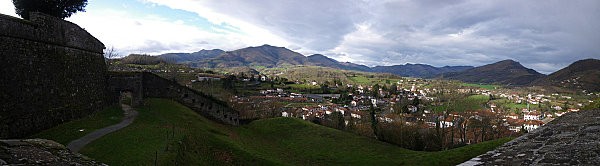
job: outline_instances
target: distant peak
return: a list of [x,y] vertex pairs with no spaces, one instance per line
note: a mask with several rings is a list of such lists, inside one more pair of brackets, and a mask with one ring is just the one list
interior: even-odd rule
[[595,62],[597,62],[595,63],[600,62],[600,60],[591,58],[587,59],[585,59],[579,60],[573,63],[588,63],[592,62],[591,63]]
[[203,49],[198,52],[205,51],[224,51],[220,49]]
[[273,46],[268,44],[264,44],[260,46],[257,47],[267,47],[280,48],[284,48],[282,47]]
[[498,62],[490,64],[488,65],[497,66],[515,66],[513,67],[524,66],[522,65],[518,62],[511,59],[507,59],[507,60],[498,61]]
[[307,57],[327,57],[321,54],[313,54]]
[[505,60],[503,60],[495,63],[520,63],[511,59],[507,59]]

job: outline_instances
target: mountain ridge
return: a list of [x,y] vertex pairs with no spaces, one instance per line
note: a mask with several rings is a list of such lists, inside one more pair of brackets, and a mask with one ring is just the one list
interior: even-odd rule
[[541,78],[532,82],[532,85],[541,85],[563,87],[563,88],[585,90],[595,92],[600,92],[600,59],[585,59],[574,62],[568,66],[555,72],[548,75],[547,77]]
[[[596,91],[600,91],[600,85],[596,85],[600,80],[600,71],[596,70],[600,60],[594,59],[587,59],[578,61],[566,67],[547,76],[529,68],[525,67],[516,61],[508,59],[485,65],[476,67],[470,66],[450,66],[436,67],[426,64],[410,64],[386,66],[376,66],[372,67],[356,64],[349,62],[340,62],[321,54],[314,54],[307,56],[301,54],[283,47],[278,47],[264,44],[266,45],[243,48],[231,51],[224,51],[219,49],[207,50],[202,50],[191,53],[168,53],[157,56],[169,62],[188,64],[192,67],[209,68],[244,67],[262,66],[267,68],[291,65],[319,66],[345,70],[350,70],[367,72],[388,73],[406,77],[435,78],[439,78],[459,80],[466,82],[490,84],[498,84],[522,86],[531,85],[548,85]],[[580,84],[568,85],[564,82],[570,82],[569,79],[581,79]]]
[[466,82],[479,83],[494,84],[517,85],[517,86],[528,85],[534,81],[541,78],[546,76],[532,69],[527,68],[521,65],[520,63],[513,60],[508,59],[493,63],[458,72],[447,73],[442,76],[447,79],[458,80]]
[[473,68],[472,66],[453,66],[435,67],[430,65],[424,64],[411,64],[409,63],[404,65],[382,66],[376,66],[371,69],[376,72],[387,72],[398,75],[408,77],[412,77],[431,78],[444,73],[464,71],[465,70]]
[[161,58],[168,62],[181,63],[188,63],[201,60],[213,58],[219,55],[226,51],[224,51],[220,49],[216,49],[208,50],[203,49],[201,50],[196,52],[190,53],[168,53],[159,55],[157,56]]
[[[401,76],[430,78],[442,73],[452,72],[456,72],[472,68],[472,66],[452,66],[436,67],[425,64],[411,64],[388,66],[382,66],[370,67],[349,62],[340,62],[321,54],[314,54],[306,56],[283,47],[278,47],[265,44],[261,46],[243,48],[231,51],[225,51],[217,49],[211,50],[203,50],[192,53],[170,53],[157,55],[169,62],[182,63],[188,64],[192,67],[207,68],[240,67],[238,66],[255,66],[274,67],[288,65],[305,65],[327,67],[345,70],[352,70],[368,72],[387,73],[395,74]],[[417,71],[415,70],[426,69],[426,71]],[[188,58],[187,56],[193,56]]]

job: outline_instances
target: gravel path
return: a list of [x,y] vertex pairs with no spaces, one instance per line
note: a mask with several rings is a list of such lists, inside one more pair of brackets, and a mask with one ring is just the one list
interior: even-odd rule
[[128,105],[126,105],[122,104],[121,106],[124,111],[125,116],[124,117],[123,121],[117,124],[113,125],[100,129],[99,129],[80,138],[71,142],[67,145],[67,148],[74,152],[78,152],[81,149],[86,145],[95,140],[105,135],[121,129],[129,125],[133,122],[135,118],[138,114],[138,112],[136,111]]

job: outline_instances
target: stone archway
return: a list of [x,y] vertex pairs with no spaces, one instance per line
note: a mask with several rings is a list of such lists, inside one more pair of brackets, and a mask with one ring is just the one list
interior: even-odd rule
[[131,105],[129,106],[133,105],[134,102],[133,97],[133,92],[129,90],[124,90],[120,92],[119,101],[120,104]]
[[130,98],[130,106],[137,106],[143,104],[143,92],[142,75],[139,73],[114,73],[109,76],[108,85],[109,83],[109,90],[112,94],[112,97],[119,102],[121,102],[123,98]]

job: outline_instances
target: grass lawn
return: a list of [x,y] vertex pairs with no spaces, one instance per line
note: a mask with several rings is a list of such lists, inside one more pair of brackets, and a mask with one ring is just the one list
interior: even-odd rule
[[[65,123],[53,128],[46,130],[34,135],[30,136],[32,138],[41,138],[46,139],[53,140],[62,144],[66,145],[70,142],[96,130],[102,128],[118,123],[122,120],[123,116],[123,112],[119,105],[115,105],[108,108],[91,115],[91,116],[77,120]],[[83,129],[83,131],[79,130]]]
[[425,152],[408,150],[389,144],[372,139],[310,123],[299,119],[287,118],[275,118],[255,121],[247,126],[240,127],[237,130],[244,145],[248,150],[270,160],[277,161],[282,161],[287,164],[294,165],[455,165],[478,155],[486,152],[508,141],[508,138],[485,142],[479,144],[467,146],[451,150],[438,152]]
[[407,150],[396,146],[353,134],[317,125],[296,118],[279,118],[259,120],[253,122],[248,125],[234,127],[215,123],[197,114],[188,108],[170,100],[160,99],[148,99],[143,107],[138,108],[139,116],[133,124],[119,131],[110,134],[94,142],[82,149],[82,153],[93,158],[111,165],[149,165],[154,164],[155,154],[159,165],[176,165],[180,164],[189,165],[455,165],[492,149],[508,141],[508,138],[490,141],[441,152],[423,152]]
[[458,100],[460,101],[452,102],[448,105],[447,104],[439,106],[436,106],[432,108],[433,111],[440,112],[447,109],[458,112],[471,111],[483,109],[485,109],[485,105],[489,99],[489,96],[485,95],[471,95],[471,96]]
[[398,81],[398,79],[379,78],[378,77],[370,78],[366,77],[362,75],[358,75],[353,77],[352,76],[347,78],[353,82],[352,84],[369,85],[373,85],[377,84],[382,85],[388,85],[394,83]]
[[287,86],[291,89],[287,90],[294,93],[317,93],[322,92],[322,91],[320,86],[316,86],[307,84],[289,84],[285,86]]
[[[496,101],[496,102],[499,106],[503,106],[512,110],[517,110],[519,111],[524,108],[527,108],[527,104],[523,103],[519,104],[520,103],[514,103],[513,101],[506,99],[499,99],[494,101]],[[530,105],[530,107],[535,108],[537,108],[537,105]]]
[[464,83],[460,85],[465,86],[477,87],[490,90],[493,90],[498,86],[486,84],[478,84],[468,83]]
[[289,88],[298,89],[320,89],[320,86],[311,85],[307,84],[288,84],[287,86],[291,87]]
[[212,122],[200,116],[188,108],[178,103],[164,99],[148,99],[142,107],[136,109],[139,113],[137,119],[129,126],[116,132],[107,135],[89,144],[80,151],[81,153],[110,165],[153,165],[155,160],[160,165],[177,165],[177,163],[185,163],[185,165],[197,165],[204,164],[209,165],[226,163],[230,160],[229,164],[240,164],[244,163],[252,165],[263,165],[268,162],[252,157],[229,141],[228,136],[222,132],[221,125]]
[[368,78],[363,76],[358,76],[354,77],[349,77],[350,80],[357,84],[371,84],[372,81]]

